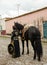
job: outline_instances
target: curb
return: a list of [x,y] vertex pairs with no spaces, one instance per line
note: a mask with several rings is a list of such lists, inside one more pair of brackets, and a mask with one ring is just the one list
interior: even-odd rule
[[11,36],[5,35],[0,35],[0,37],[7,38],[11,38]]
[[47,43],[47,39],[41,39],[42,42]]

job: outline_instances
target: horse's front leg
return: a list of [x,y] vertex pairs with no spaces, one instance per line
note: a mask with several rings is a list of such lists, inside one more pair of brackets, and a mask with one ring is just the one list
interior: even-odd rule
[[29,49],[28,40],[26,40],[27,52],[28,55],[29,53]]
[[22,40],[22,54],[24,54],[24,40]]

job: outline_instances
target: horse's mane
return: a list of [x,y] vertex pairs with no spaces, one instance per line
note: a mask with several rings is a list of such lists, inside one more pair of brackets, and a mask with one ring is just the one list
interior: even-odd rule
[[25,27],[23,25],[17,22],[16,21],[15,26],[16,26],[18,30],[21,30]]

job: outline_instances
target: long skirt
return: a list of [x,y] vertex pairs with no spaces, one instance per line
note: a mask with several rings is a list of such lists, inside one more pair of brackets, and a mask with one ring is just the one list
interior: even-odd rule
[[18,40],[14,40],[14,47],[15,57],[20,57],[20,50],[19,41]]

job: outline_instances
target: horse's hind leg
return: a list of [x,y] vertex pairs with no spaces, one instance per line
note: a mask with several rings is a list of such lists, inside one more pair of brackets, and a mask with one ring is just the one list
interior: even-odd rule
[[22,40],[22,54],[24,54],[24,40]]
[[27,52],[28,55],[29,53],[29,49],[28,40],[26,40]]
[[32,45],[34,52],[34,56],[33,58],[35,61],[36,57],[36,49],[35,42],[33,41],[31,41],[31,45]]
[[41,39],[39,37],[36,41],[37,49],[36,48],[37,53],[38,61],[41,61],[41,59],[43,52],[42,48]]

